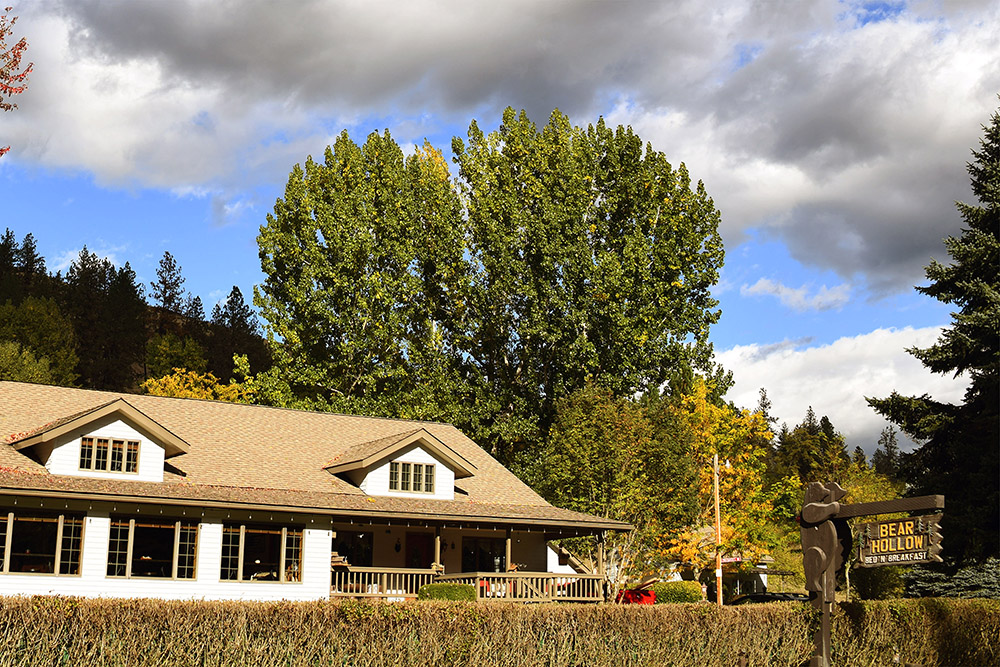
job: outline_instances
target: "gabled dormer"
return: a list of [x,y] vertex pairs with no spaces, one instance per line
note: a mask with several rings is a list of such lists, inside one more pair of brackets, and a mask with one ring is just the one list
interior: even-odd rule
[[116,400],[60,419],[38,427],[28,432],[18,434],[10,442],[13,446],[45,466],[51,474],[110,479],[128,479],[140,481],[163,481],[164,459],[186,453],[190,445],[123,399]]
[[454,500],[454,484],[456,479],[475,475],[476,467],[425,429],[421,428],[353,447],[324,467],[330,473],[345,476],[368,495],[443,499]]

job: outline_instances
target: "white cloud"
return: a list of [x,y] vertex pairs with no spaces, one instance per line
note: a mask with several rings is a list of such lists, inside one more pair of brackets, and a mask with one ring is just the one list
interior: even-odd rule
[[[69,270],[70,265],[77,260],[82,248],[64,250],[46,262],[49,271],[59,271],[64,273]],[[97,246],[87,248],[89,252],[95,254],[98,258],[108,260],[116,267],[123,266],[118,255],[127,250],[127,246],[109,246],[99,242]]]
[[742,285],[739,293],[744,296],[776,296],[783,305],[799,312],[810,310],[821,311],[835,309],[839,309],[850,301],[850,286],[843,284],[830,288],[824,285],[815,293],[810,296],[808,285],[797,288],[790,288],[777,281],[762,278],[752,285]]
[[837,430],[845,435],[849,448],[860,445],[869,454],[873,451],[881,431],[888,423],[866,404],[865,397],[886,397],[894,390],[906,395],[928,394],[943,402],[961,403],[967,383],[964,379],[932,374],[904,350],[909,347],[925,347],[934,343],[941,332],[941,327],[907,328],[900,329],[879,329],[862,335],[842,338],[829,345],[803,348],[795,345],[760,346],[756,345],[737,346],[717,353],[717,361],[733,373],[736,384],[726,397],[741,407],[752,408],[757,404],[759,388],[764,387],[773,405],[772,415],[792,426],[800,422],[811,405],[819,416],[828,415]]
[[89,171],[103,185],[160,188],[237,203],[258,185],[282,183],[291,165],[321,151],[340,128],[371,118],[408,139],[463,129],[474,115],[485,128],[495,127],[502,106],[524,107],[540,123],[555,106],[584,124],[603,112],[612,123],[630,124],[674,163],[685,161],[695,179],[703,179],[723,216],[723,232],[731,248],[751,226],[784,241],[797,261],[834,271],[857,287],[865,285],[880,293],[910,288],[945,236],[959,229],[952,201],[970,198],[964,166],[1000,90],[1000,7],[995,2],[911,3],[886,19],[861,25],[855,15],[866,10],[833,0],[811,2],[723,0],[706,12],[702,2],[630,3],[513,0],[490,4],[443,0],[415,0],[399,6],[382,3],[243,3],[235,13],[230,4],[198,0],[128,3],[55,0],[25,7],[18,26],[28,37],[35,70],[18,111],[5,118],[4,141],[16,147],[10,158],[53,168]]

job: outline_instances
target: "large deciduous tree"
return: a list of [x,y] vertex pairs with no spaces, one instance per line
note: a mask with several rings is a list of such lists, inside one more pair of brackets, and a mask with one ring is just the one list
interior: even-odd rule
[[669,424],[657,418],[663,414],[626,398],[615,398],[609,390],[590,384],[559,401],[549,438],[532,466],[526,470],[526,480],[549,501],[562,507],[631,523],[637,530],[609,535],[607,547],[609,581],[616,592],[629,580],[660,569],[664,564],[662,544],[677,525],[688,525],[698,517],[696,479],[685,438],[679,438]]
[[694,186],[683,164],[676,169],[628,128],[575,127],[558,111],[541,130],[522,113],[507,109],[498,130],[487,135],[473,122],[466,140],[452,141],[459,174],[452,182],[440,153],[428,145],[408,159],[387,134],[372,134],[362,147],[342,133],[321,164],[312,160],[294,168],[285,191],[258,237],[265,281],[255,295],[275,348],[276,373],[290,384],[290,395],[339,409],[449,420],[457,423],[506,462],[548,433],[556,401],[592,381],[621,397],[661,385],[679,365],[711,370],[708,328],[720,315],[709,292],[723,261],[718,214],[700,182]]
[[959,237],[948,237],[944,242],[952,261],[948,266],[933,260],[925,272],[931,283],[916,290],[953,306],[952,323],[932,346],[907,350],[933,372],[968,376],[971,382],[960,405],[938,402],[928,395],[906,396],[894,392],[886,399],[868,399],[869,404],[920,443],[916,450],[902,456],[899,473],[909,483],[911,494],[945,493],[947,504],[943,526],[947,532],[945,555],[957,562],[979,561],[1000,555],[1000,479],[997,472],[1000,467],[1000,334],[998,330],[1000,315],[1000,112],[994,112],[968,170],[978,205],[957,204],[965,226]]
[[[13,96],[23,93],[27,86],[27,79],[33,68],[32,62],[22,67],[22,60],[28,45],[27,39],[23,37],[12,44],[8,44],[8,39],[13,39],[12,32],[18,17],[10,17],[9,13],[13,7],[7,6],[0,15],[0,111],[10,111],[18,106],[14,103],[9,101]],[[0,158],[10,150],[10,146],[0,147]]]

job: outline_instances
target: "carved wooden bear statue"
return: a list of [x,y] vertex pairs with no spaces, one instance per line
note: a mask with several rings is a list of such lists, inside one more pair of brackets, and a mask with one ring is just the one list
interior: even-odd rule
[[850,533],[845,521],[831,521],[841,509],[839,501],[847,493],[836,482],[825,483],[810,482],[806,490],[800,525],[806,583],[806,589],[816,594],[809,597],[815,602],[835,602],[836,577],[850,551]]

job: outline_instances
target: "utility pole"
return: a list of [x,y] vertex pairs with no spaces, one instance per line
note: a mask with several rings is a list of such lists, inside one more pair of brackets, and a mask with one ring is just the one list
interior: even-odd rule
[[716,542],[715,573],[716,581],[716,593],[717,603],[720,607],[723,603],[722,580],[721,546],[722,542],[719,491],[719,463],[717,452],[713,457],[714,491]]

